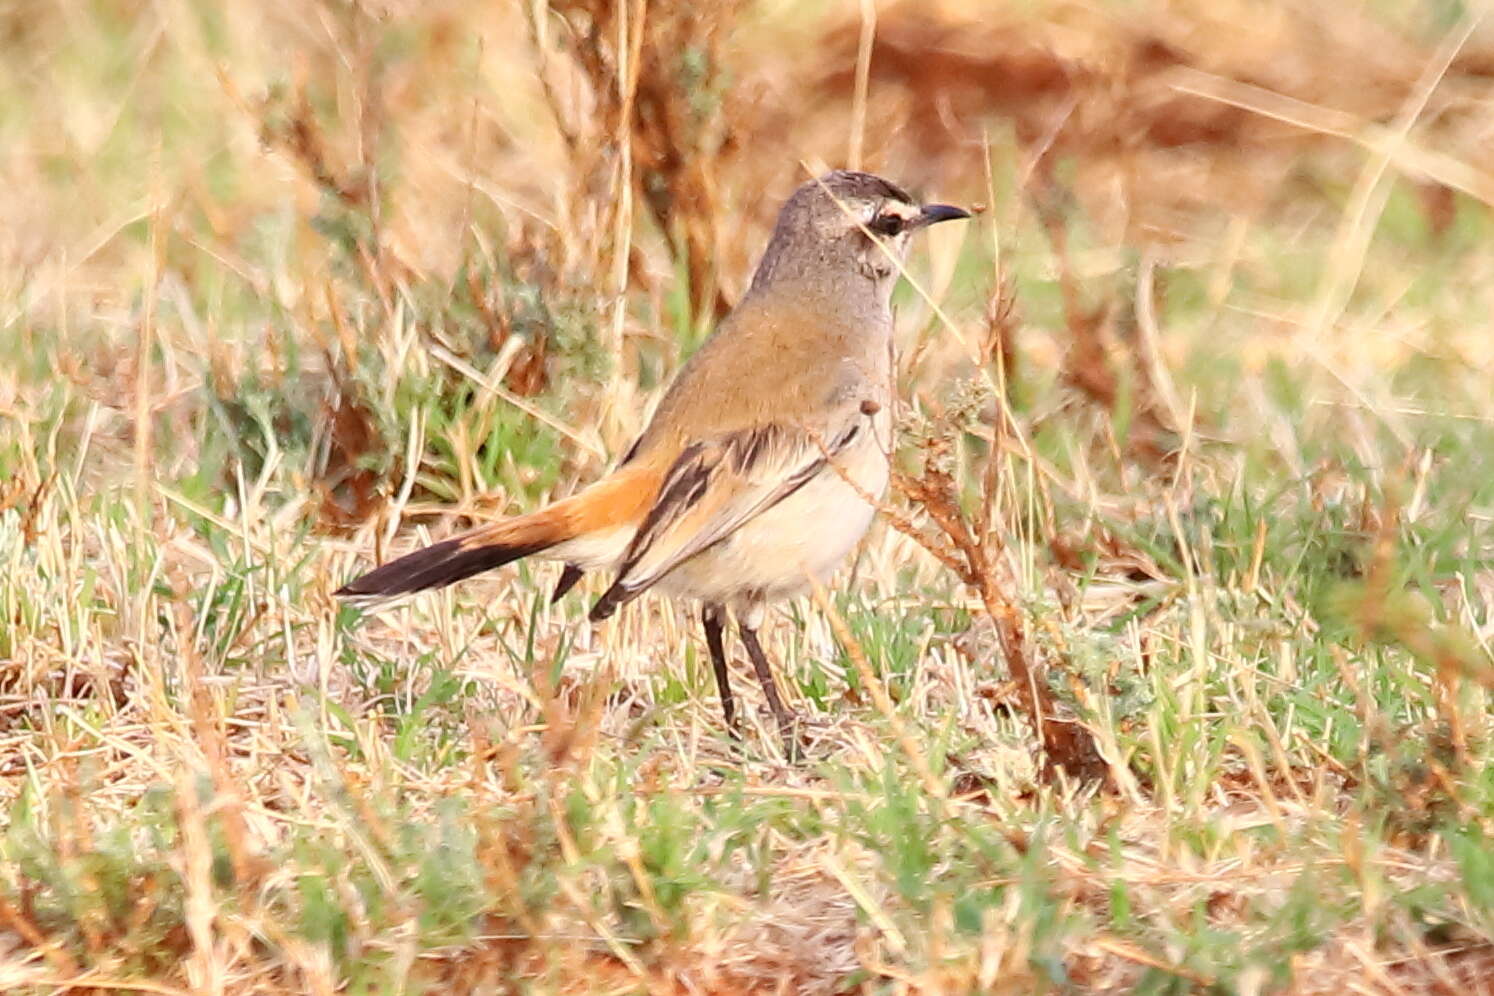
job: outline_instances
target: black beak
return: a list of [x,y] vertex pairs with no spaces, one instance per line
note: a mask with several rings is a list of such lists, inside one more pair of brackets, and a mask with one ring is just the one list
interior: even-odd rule
[[945,221],[964,219],[971,217],[970,212],[955,206],[940,204],[931,204],[923,207],[920,213],[912,222],[909,228],[919,228]]

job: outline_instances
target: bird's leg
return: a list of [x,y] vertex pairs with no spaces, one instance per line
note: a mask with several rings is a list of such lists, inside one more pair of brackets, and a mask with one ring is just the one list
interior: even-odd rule
[[727,729],[733,738],[737,737],[734,702],[730,686],[723,640],[724,622],[724,612],[719,606],[707,605],[703,610],[702,619]]
[[798,753],[796,740],[794,736],[794,722],[792,714],[785,708],[775,684],[768,661],[758,639],[756,630],[739,623],[739,631],[743,642],[784,740],[786,752],[790,760],[797,760]]

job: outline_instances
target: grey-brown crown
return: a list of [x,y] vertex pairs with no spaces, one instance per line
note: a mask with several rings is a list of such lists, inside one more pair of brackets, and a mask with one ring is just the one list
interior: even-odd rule
[[871,173],[847,170],[837,170],[802,185],[799,191],[812,190],[826,191],[831,195],[845,199],[866,200],[881,198],[916,206],[918,202],[907,191],[890,181]]
[[889,251],[901,256],[911,232],[934,222],[969,216],[964,210],[943,205],[922,206],[907,190],[880,176],[859,171],[837,170],[802,184],[782,207],[775,228],[752,282],[755,291],[781,279],[835,284],[862,275],[886,293],[890,288],[889,278],[895,268],[889,258]]

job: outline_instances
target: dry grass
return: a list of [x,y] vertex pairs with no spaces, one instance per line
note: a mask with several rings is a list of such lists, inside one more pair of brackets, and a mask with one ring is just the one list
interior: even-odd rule
[[[1494,36],[1455,5],[1176,4],[1028,6],[692,3],[209,3],[63,0],[0,10],[0,687],[0,990],[7,992],[1186,992],[1475,992],[1494,976],[1494,781],[1490,780],[1494,546],[1491,156]],[[749,707],[745,747],[724,738],[696,626],[685,610],[647,599],[594,630],[577,595],[549,605],[550,568],[523,565],[364,619],[328,594],[372,558],[571,489],[627,447],[666,378],[741,288],[781,197],[812,170],[850,157],[949,199],[989,205],[977,225],[936,229],[898,298],[904,396],[901,495],[833,591],[777,614],[769,648],[815,739],[807,763],[785,764],[765,715]]]

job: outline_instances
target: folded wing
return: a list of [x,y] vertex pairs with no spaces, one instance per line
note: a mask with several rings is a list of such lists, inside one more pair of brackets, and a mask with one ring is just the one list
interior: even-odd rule
[[870,429],[863,419],[851,419],[833,429],[829,437],[784,424],[764,424],[687,446],[667,473],[655,501],[625,553],[616,581],[600,598],[589,614],[594,621],[606,618],[685,561],[724,539],[755,517],[790,496],[822,472],[835,472],[829,465],[862,432]]

